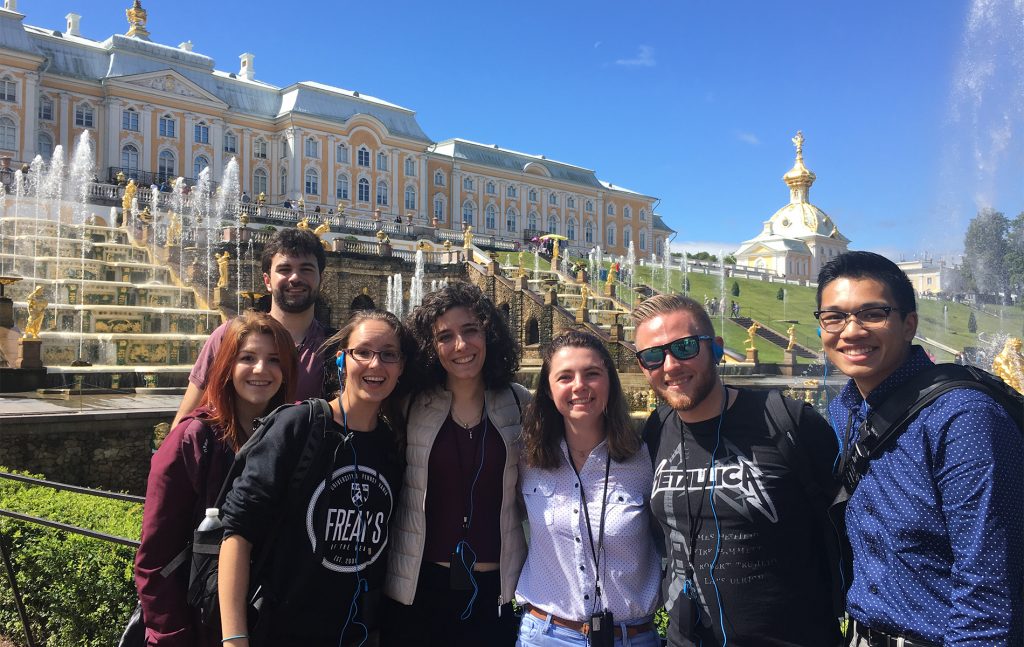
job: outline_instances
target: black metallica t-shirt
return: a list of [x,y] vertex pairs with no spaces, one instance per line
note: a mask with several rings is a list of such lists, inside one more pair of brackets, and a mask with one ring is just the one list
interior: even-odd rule
[[[668,642],[672,647],[722,645],[724,632],[730,646],[825,647],[839,643],[838,622],[831,612],[831,590],[821,524],[795,472],[787,465],[770,433],[765,417],[766,393],[741,390],[732,406],[726,410],[719,435],[719,418],[686,425],[674,413],[669,416],[660,436],[651,506],[664,531],[668,566],[662,588],[670,618]],[[806,406],[796,437],[805,446],[814,476],[827,483],[837,450],[834,434],[822,417]],[[714,479],[710,478],[709,464],[715,445]]]

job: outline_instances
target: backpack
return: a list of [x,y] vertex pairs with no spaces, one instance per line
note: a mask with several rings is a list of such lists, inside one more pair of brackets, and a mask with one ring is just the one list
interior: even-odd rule
[[834,504],[840,504],[848,500],[868,468],[869,463],[906,429],[921,411],[942,395],[956,388],[970,388],[987,394],[1003,407],[1020,430],[1024,430],[1024,396],[994,375],[975,366],[950,364],[936,364],[913,377],[891,394],[879,405],[873,409],[859,429],[857,438],[841,465],[842,489]]
[[[279,413],[287,407],[308,405],[310,410],[309,423],[312,429],[291,473],[287,497],[291,498],[306,487],[310,479],[320,477],[312,468],[325,438],[327,426],[333,415],[326,400],[310,399],[298,405],[282,405],[257,422],[255,430],[236,454],[234,460],[218,495],[216,507],[221,508],[235,480],[243,471],[249,454],[273,425]],[[214,527],[195,531],[190,549],[191,567],[187,597],[188,604],[199,610],[203,623],[217,622],[219,616],[218,589],[218,560],[224,533],[222,525],[218,522]],[[283,509],[276,519],[266,541],[254,552],[250,574],[250,590],[249,597],[250,615],[258,616],[267,592],[261,589],[261,573],[271,553],[277,533],[285,518]]]
[[[797,441],[803,410],[807,405],[802,401],[783,397],[779,390],[768,391],[765,404],[765,416],[770,435],[782,457],[785,464],[790,467],[796,476],[806,499],[814,511],[821,533],[822,544],[825,548],[829,571],[833,610],[840,617],[845,609],[845,590],[851,580],[843,558],[845,553],[842,532],[830,517],[828,507],[833,498],[836,487],[834,483],[821,484],[816,481],[810,468],[810,458],[802,444]],[[647,445],[652,465],[656,466],[656,461],[662,430],[668,418],[675,411],[668,405],[661,405],[648,419],[642,431],[642,438]],[[660,524],[653,523],[658,526],[658,539],[662,538]]]

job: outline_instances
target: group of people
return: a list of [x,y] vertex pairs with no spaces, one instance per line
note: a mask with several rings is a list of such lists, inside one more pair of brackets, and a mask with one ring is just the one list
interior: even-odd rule
[[[341,645],[649,646],[662,644],[653,622],[658,608],[668,609],[668,645],[1017,645],[1021,643],[1024,529],[1021,434],[1001,406],[977,391],[957,389],[927,408],[865,474],[845,509],[845,530],[826,514],[859,424],[886,393],[930,364],[913,340],[917,320],[911,283],[890,260],[865,252],[845,253],[823,268],[817,296],[824,348],[835,366],[852,379],[830,408],[831,425],[807,405],[764,392],[725,386],[717,371],[724,350],[701,303],[679,295],[652,296],[634,310],[636,361],[663,404],[639,431],[630,418],[616,364],[604,341],[586,331],[566,331],[544,346],[535,395],[514,381],[522,351],[504,316],[478,287],[457,281],[428,294],[404,321],[382,310],[357,311],[340,331],[327,330],[312,316],[326,260],[316,236],[298,229],[278,231],[266,246],[261,263],[272,306],[269,314],[249,312],[218,327],[202,351],[170,434],[153,457],[135,574],[149,645]],[[266,427],[218,510],[225,532],[219,560],[219,622],[203,622],[185,600],[189,569],[165,570],[217,498],[233,459],[260,420]],[[849,627],[842,636],[838,593],[848,588]],[[842,550],[852,550],[852,586],[838,566]],[[255,589],[265,601],[257,621],[246,614]],[[329,419],[317,426],[317,397],[329,396]],[[777,397],[789,422],[778,423]]]

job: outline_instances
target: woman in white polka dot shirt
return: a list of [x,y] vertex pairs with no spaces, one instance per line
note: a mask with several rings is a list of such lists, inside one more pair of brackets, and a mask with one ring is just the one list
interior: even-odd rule
[[[649,527],[648,499],[653,478],[651,459],[629,419],[621,385],[611,357],[601,340],[587,333],[572,330],[554,339],[544,352],[537,394],[523,417],[524,456],[520,471],[520,485],[530,522],[529,553],[517,586],[516,599],[525,610],[520,628],[518,644],[527,647],[582,645],[590,644],[641,647],[661,645],[651,620],[658,604],[660,562]],[[594,632],[600,624],[612,635],[605,643]]]

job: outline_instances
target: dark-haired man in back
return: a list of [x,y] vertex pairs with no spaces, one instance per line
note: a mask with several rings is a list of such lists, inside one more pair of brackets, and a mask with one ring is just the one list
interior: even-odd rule
[[[1024,447],[1020,431],[1002,406],[980,390],[960,388],[945,393],[925,408],[875,457],[849,499],[845,517],[853,558],[853,579],[846,606],[852,621],[851,644],[860,647],[879,645],[953,645],[1020,646],[1022,637],[1022,552],[1024,545]],[[851,379],[829,408],[847,463],[861,423],[905,382],[933,366],[922,347],[911,345],[919,322],[912,283],[894,262],[871,252],[848,252],[825,264],[818,277],[817,310],[823,345],[830,361]]]
[[[261,259],[264,283],[271,297],[270,315],[287,329],[295,342],[299,362],[296,399],[305,399],[325,395],[325,357],[318,352],[330,332],[314,318],[314,307],[319,293],[323,272],[326,265],[326,255],[318,237],[311,232],[295,228],[276,231],[265,245]],[[206,375],[220,343],[226,327],[226,322],[216,329],[205,343],[189,376],[189,384],[171,428],[200,404],[206,386]]]

